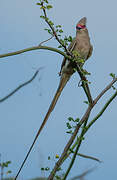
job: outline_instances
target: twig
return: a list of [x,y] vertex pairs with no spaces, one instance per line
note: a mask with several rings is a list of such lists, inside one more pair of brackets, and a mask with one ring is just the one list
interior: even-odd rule
[[82,157],[85,158],[97,161],[97,162],[101,163],[102,161],[95,157],[89,156],[90,155],[86,155],[79,153],[77,155]]
[[85,134],[91,126],[97,121],[97,119],[101,118],[100,117],[105,111],[110,104],[117,95],[117,90],[106,103],[102,109],[97,115],[86,127]]
[[31,79],[27,81],[20,85],[10,93],[4,97],[0,99],[0,103],[4,102],[6,100],[13,95],[19,90],[23,87],[27,85],[33,81],[37,75],[39,71],[40,70],[37,70]]
[[44,7],[43,2],[41,2],[42,8],[45,18],[45,20],[49,27],[51,28],[52,32],[56,39],[59,43],[60,44],[61,44],[63,48],[64,48],[66,53],[69,55],[70,55],[70,54],[66,46],[62,43],[61,42],[57,35],[57,34],[54,28],[49,22],[47,16],[46,11]]
[[48,39],[43,41],[38,45],[40,46],[44,43],[50,40],[55,36],[53,35]]
[[46,46],[34,46],[32,47],[31,47],[20,50],[8,53],[2,54],[0,54],[0,58],[11,56],[20,54],[30,51],[41,49],[45,50],[49,50],[60,54],[66,58],[70,60],[74,58],[69,57],[71,56],[65,55],[67,54],[58,49],[52,47]]
[[80,175],[74,177],[69,180],[75,180],[83,178],[85,176],[95,170],[95,166],[94,168],[88,170],[84,172]]
[[106,88],[102,90],[102,92],[96,97],[94,101],[94,105],[98,102],[101,97],[108,91],[117,80],[117,76],[116,78],[114,78],[110,84],[106,86]]
[[80,145],[80,143],[78,143],[75,151],[73,155],[72,159],[66,172],[64,176],[63,180],[67,180],[66,179],[73,165],[77,155]]

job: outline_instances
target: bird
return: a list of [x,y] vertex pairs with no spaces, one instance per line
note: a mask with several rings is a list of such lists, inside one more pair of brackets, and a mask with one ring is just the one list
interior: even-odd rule
[[[86,26],[87,19],[88,18],[84,17],[77,23],[76,28],[76,36],[71,43],[68,48],[68,49],[71,53],[73,50],[77,51],[84,60],[85,61],[92,55],[93,47],[90,42],[90,39],[87,27]],[[42,123],[38,132],[38,136],[39,135],[44,126],[48,119],[55,106],[57,102],[59,97],[60,97],[62,91],[65,86],[74,72],[74,69],[76,65],[76,63],[65,58],[64,58],[61,66],[61,70],[59,74],[60,74],[60,82],[58,88],[52,101],[44,119]]]
[[[27,153],[25,158],[17,174],[15,179],[16,179],[26,161],[36,141],[45,125],[48,119],[56,104],[60,96],[62,91],[72,75],[75,72],[74,69],[78,63],[79,66],[82,66],[82,63],[75,62],[67,59],[68,58],[64,58],[62,63],[61,68],[59,75],[60,75],[60,82],[57,89],[53,99],[48,110],[42,123],[34,139],[32,144],[29,149],[28,153]],[[84,60],[85,61],[91,56],[93,49],[93,48],[90,42],[90,39],[87,27],[86,26],[87,19],[88,18],[84,17],[77,23],[76,28],[76,36],[71,43],[68,48],[68,50],[71,54],[73,51],[77,51],[80,55]]]

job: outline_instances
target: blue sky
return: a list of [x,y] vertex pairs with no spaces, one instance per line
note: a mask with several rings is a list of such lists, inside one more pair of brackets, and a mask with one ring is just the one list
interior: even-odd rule
[[[39,67],[44,67],[36,78],[32,83],[21,90],[5,102],[0,104],[1,123],[0,128],[0,152],[4,161],[9,160],[13,161],[10,167],[13,176],[15,175],[42,121],[57,88],[59,82],[59,78],[58,74],[63,57],[52,52],[39,51],[31,52],[11,57],[0,59],[0,80],[1,84],[0,91],[0,97],[4,96],[23,82],[29,79]],[[91,74],[88,80],[92,82],[90,86],[94,98],[111,80],[108,74],[112,72],[116,74],[117,65],[116,56],[117,38],[116,34],[117,30],[117,21],[116,23],[117,14],[116,10],[117,4],[116,0],[107,1],[105,0],[73,1],[61,0],[57,1],[51,0],[52,4],[54,7],[49,13],[50,18],[57,24],[61,24],[64,31],[64,35],[68,35],[75,36],[75,26],[80,18],[86,16],[88,20],[87,24],[91,40],[94,47],[93,55],[86,64],[85,67]],[[28,160],[19,177],[20,178],[25,179],[43,175],[40,170],[40,167],[54,164],[54,160],[49,164],[47,157],[49,156],[54,157],[56,153],[60,155],[69,137],[65,132],[66,130],[66,121],[69,116],[81,118],[86,108],[83,102],[86,98],[82,89],[78,87],[79,78],[77,74],[74,74],[65,88],[59,100],[34,148]],[[0,0],[0,20],[1,24],[0,31],[0,54],[21,49],[37,45],[42,41],[49,38],[49,36],[43,29],[48,26],[40,19],[41,12],[39,7],[36,4],[37,1],[29,0],[31,1],[25,0],[16,1],[16,0],[9,1]],[[117,178],[117,174],[116,170],[117,164],[117,145],[116,141],[117,131],[116,129],[117,125],[117,111],[116,113],[117,100],[115,99],[103,115],[89,131],[86,136],[79,152],[97,157],[104,162],[99,164],[90,160],[86,160],[81,158],[78,159],[72,169],[70,176],[77,175],[88,169],[95,166],[99,168],[86,177],[87,180],[92,179],[104,179],[108,180]],[[90,119],[95,116],[113,92],[111,89],[97,105],[93,111]],[[55,40],[52,40],[46,44],[55,48],[58,44]],[[63,167],[64,167],[68,164],[66,163]]]

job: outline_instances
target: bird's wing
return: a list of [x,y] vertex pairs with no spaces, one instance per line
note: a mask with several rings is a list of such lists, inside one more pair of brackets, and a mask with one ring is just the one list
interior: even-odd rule
[[[68,48],[68,49],[71,53],[74,49],[76,44],[76,38],[73,38],[73,39]],[[59,75],[61,75],[61,73],[62,69],[66,62],[66,58],[64,56],[64,58],[61,65],[61,69]]]
[[90,58],[91,54],[92,56],[93,46],[91,44],[89,51],[87,58],[87,59]]

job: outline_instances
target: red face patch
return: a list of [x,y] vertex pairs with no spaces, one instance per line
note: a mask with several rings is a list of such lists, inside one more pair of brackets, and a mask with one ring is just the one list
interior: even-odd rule
[[85,29],[87,27],[84,25],[79,24],[75,27],[78,29]]

